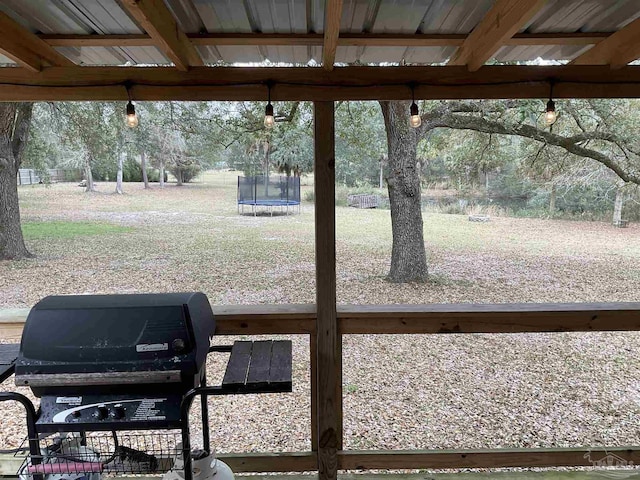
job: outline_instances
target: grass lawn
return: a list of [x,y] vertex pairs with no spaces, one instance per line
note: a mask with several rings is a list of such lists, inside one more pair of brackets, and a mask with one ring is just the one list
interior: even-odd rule
[[[100,183],[98,193],[88,194],[73,184],[38,185],[19,188],[26,242],[36,259],[0,264],[0,306],[28,307],[47,294],[83,293],[145,292],[194,289],[204,291],[214,303],[297,303],[314,301],[314,255],[313,204],[305,203],[299,216],[238,215],[235,202],[236,172],[221,172],[205,174],[197,183],[180,187],[170,184],[164,189],[144,190],[140,184],[125,184],[125,195],[115,195],[113,183]],[[431,278],[426,284],[394,285],[386,282],[392,242],[389,211],[337,207],[338,302],[349,303],[514,302],[632,301],[640,299],[640,230],[637,225],[618,230],[605,223],[505,218],[494,218],[488,223],[468,222],[465,216],[425,213],[424,228]]]
[[[455,335],[439,336],[349,336],[344,339],[345,448],[465,448],[640,444],[640,389],[638,333],[591,334]],[[36,258],[15,262],[0,262],[0,307],[28,307],[49,294],[153,292],[198,290],[206,293],[212,303],[303,303],[315,301],[313,204],[305,203],[299,216],[238,215],[236,207],[236,172],[208,173],[191,185],[144,190],[140,184],[125,184],[125,195],[115,195],[113,183],[99,183],[97,193],[89,194],[72,184],[26,186],[19,189],[26,242]],[[398,285],[386,282],[392,243],[390,211],[336,208],[338,297],[340,303],[554,302],[640,301],[640,227],[617,229],[605,223],[505,218],[494,218],[488,223],[469,222],[465,216],[425,213],[424,228],[431,278],[427,283]],[[212,430],[218,451],[299,450],[309,449],[308,338],[294,337],[294,394],[215,399],[216,427]],[[0,424],[21,414],[8,410],[0,413]]]
[[27,241],[35,239],[59,239],[90,235],[101,235],[122,232],[130,232],[133,228],[105,223],[73,222],[65,221],[47,221],[37,222],[24,223],[23,228],[23,235]]

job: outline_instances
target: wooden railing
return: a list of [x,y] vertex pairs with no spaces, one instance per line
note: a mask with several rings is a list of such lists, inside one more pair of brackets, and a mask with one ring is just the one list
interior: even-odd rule
[[[356,306],[344,305],[337,307],[338,336],[353,334],[436,334],[554,332],[640,331],[640,303],[608,303],[604,304],[477,304]],[[310,343],[312,450],[307,452],[281,453],[277,452],[249,454],[245,453],[220,455],[237,472],[288,472],[313,471],[318,469],[317,408],[317,371],[325,365],[319,365],[316,347],[316,314],[314,305],[251,305],[215,307],[216,333],[221,335],[300,334],[308,335]],[[600,458],[610,453],[636,465],[640,463],[640,446],[601,448],[453,450],[403,451],[354,451],[342,449],[342,428],[338,433],[339,443],[335,455],[338,468],[349,470],[372,469],[414,469],[585,466],[593,464],[584,456],[591,451],[591,458]],[[18,338],[24,321],[24,313],[17,313],[10,317],[0,317],[0,332],[4,337]],[[342,419],[341,400],[334,405],[336,418]],[[343,371],[340,357],[333,369],[338,372]]]

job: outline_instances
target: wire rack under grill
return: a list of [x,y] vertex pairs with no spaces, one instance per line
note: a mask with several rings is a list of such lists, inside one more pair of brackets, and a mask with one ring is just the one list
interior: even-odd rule
[[70,434],[54,439],[41,440],[41,456],[29,455],[18,472],[21,480],[38,475],[63,475],[66,479],[70,476],[87,476],[87,480],[98,479],[100,475],[131,474],[145,474],[162,473],[172,469],[176,459],[182,455],[179,431],[157,433],[131,434],[120,432],[93,432],[86,434]]

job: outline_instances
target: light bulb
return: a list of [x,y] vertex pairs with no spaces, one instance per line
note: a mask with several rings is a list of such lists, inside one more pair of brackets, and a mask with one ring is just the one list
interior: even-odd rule
[[412,128],[416,128],[420,127],[421,123],[421,117],[420,117],[417,104],[414,101],[411,105],[410,110],[410,125]]
[[128,127],[133,128],[137,127],[139,122],[138,118],[135,111],[135,107],[131,101],[129,101],[126,107],[126,122]]
[[266,107],[265,110],[264,126],[267,128],[272,128],[274,125],[275,121],[274,116],[273,105],[269,102]]
[[553,100],[549,100],[547,104],[547,106],[545,116],[545,121],[547,125],[551,125],[554,124],[557,118],[557,114],[555,108],[555,103]]

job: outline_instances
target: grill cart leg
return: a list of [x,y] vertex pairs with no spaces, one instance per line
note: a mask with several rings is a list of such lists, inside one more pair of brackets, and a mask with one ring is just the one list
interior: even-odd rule
[[[192,464],[190,438],[189,419],[189,411],[193,401],[196,396],[201,396],[201,401],[206,403],[208,396],[223,395],[226,393],[220,386],[211,386],[209,387],[201,387],[190,390],[183,398],[180,409],[181,410],[182,440],[183,452],[184,480],[193,480]],[[203,425],[203,438],[209,427],[209,425]],[[209,439],[204,439],[205,444],[209,443]],[[207,437],[209,436],[207,432]],[[204,424],[204,416],[203,421]]]
[[[21,394],[13,392],[7,392],[5,393],[0,393],[0,402],[7,401],[16,401],[20,403],[24,406],[26,413],[26,417],[28,440],[29,447],[30,461],[32,465],[38,465],[41,461],[41,452],[37,433],[35,423],[37,415],[33,403],[25,396]],[[42,480],[42,475],[33,475],[34,480]]]
[[[209,455],[211,453],[210,442],[209,420],[208,403],[208,396],[201,396],[201,410],[203,443],[203,447]],[[202,388],[207,386],[206,372],[206,368],[204,368],[202,373],[201,384]]]

